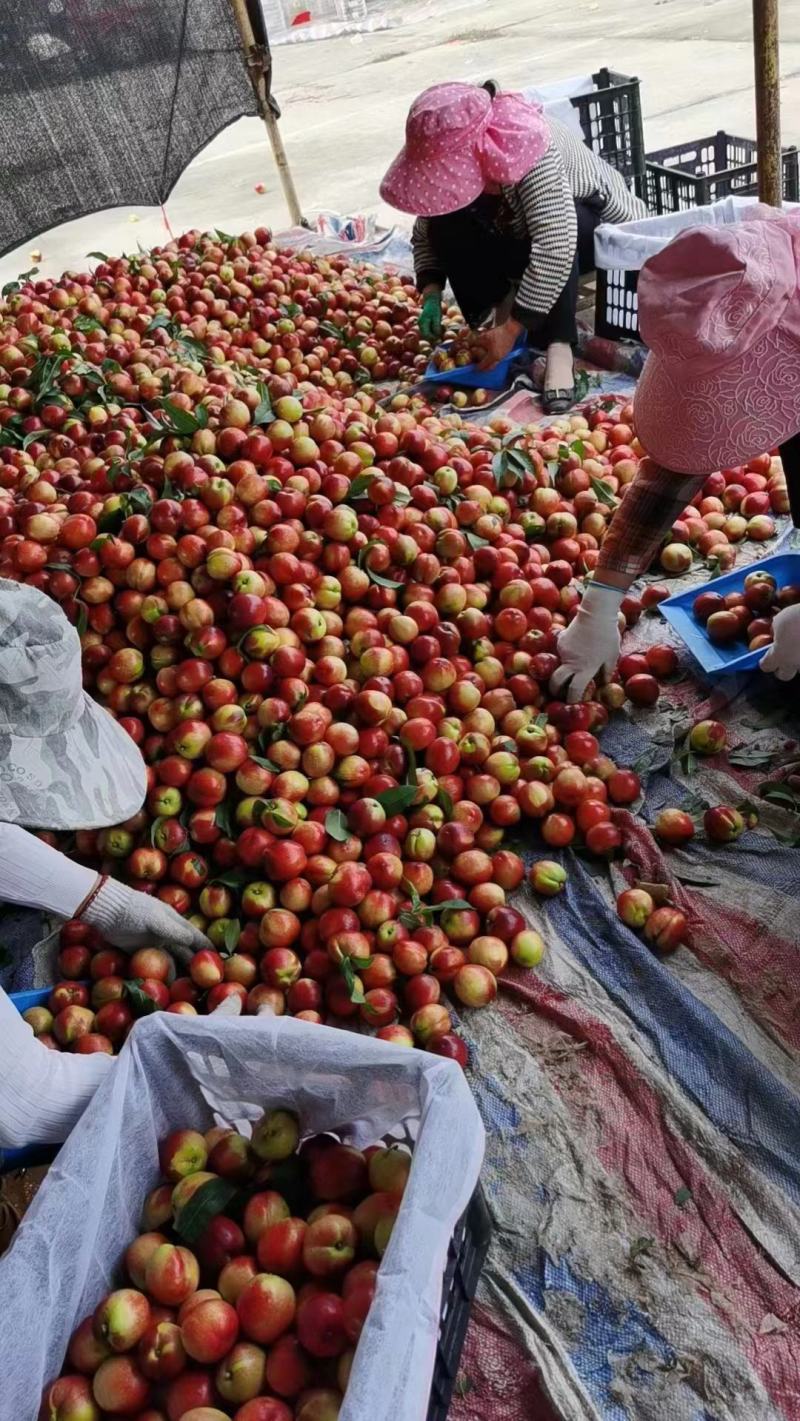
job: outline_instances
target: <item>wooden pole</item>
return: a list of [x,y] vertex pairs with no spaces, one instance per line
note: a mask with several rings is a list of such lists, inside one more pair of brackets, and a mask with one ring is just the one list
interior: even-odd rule
[[759,197],[762,202],[780,208],[782,200],[782,169],[780,123],[780,90],[778,0],[753,0],[755,83],[758,161]]
[[256,40],[245,0],[231,0],[244,51],[246,63],[255,94],[260,115],[265,124],[291,221],[293,226],[303,225],[302,212],[276,116],[270,105],[266,82],[266,51]]

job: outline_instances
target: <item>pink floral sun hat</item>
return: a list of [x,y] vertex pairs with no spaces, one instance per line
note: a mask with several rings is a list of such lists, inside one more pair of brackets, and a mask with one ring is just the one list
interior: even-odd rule
[[666,468],[682,473],[703,473],[740,465],[800,431],[800,212],[782,212],[758,205],[737,225],[687,230],[643,266],[638,285],[640,330],[649,352],[636,392],[634,406],[638,437],[650,456]]
[[380,186],[381,197],[395,208],[420,216],[437,216],[463,209],[476,199],[488,183],[507,184],[518,182],[542,157],[550,145],[550,131],[542,109],[516,93],[502,93],[493,98],[486,89],[465,83],[454,82],[432,86],[419,95],[412,105],[406,123],[406,143],[386,174]]

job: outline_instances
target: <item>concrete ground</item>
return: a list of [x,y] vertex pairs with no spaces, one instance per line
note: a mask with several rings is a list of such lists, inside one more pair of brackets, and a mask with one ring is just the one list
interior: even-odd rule
[[[705,136],[721,128],[740,136],[755,137],[751,0],[558,0],[455,0],[436,7],[428,0],[398,0],[399,25],[376,33],[279,47],[274,52],[274,90],[283,110],[282,133],[304,211],[309,216],[324,208],[346,213],[374,211],[389,219],[378,198],[379,178],[401,144],[405,114],[413,96],[428,84],[445,79],[478,80],[493,76],[506,88],[542,84],[607,67],[641,78],[646,150]],[[266,222],[279,231],[289,223],[262,122],[244,118],[219,137],[187,169],[165,207],[174,232],[193,226],[214,226],[233,232]],[[165,239],[165,225],[158,209],[116,209],[58,227],[0,261],[0,283],[32,265],[31,252],[41,251],[40,270],[54,276],[66,268],[85,268],[88,250],[129,251]],[[782,52],[783,141],[800,143],[800,3],[782,5]]]

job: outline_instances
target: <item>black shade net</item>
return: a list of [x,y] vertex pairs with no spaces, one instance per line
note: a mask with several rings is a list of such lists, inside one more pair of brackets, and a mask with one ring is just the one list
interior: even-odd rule
[[[188,163],[216,135],[239,116],[257,114],[256,101],[245,65],[240,37],[230,0],[0,0],[0,255],[57,224],[107,207],[163,204]],[[268,64],[266,38],[254,0],[250,16]]]

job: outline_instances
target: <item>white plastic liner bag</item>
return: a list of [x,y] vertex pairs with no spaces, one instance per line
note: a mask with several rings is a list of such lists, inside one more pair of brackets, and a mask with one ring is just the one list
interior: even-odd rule
[[583,75],[552,81],[542,85],[527,87],[521,91],[526,99],[542,104],[546,113],[574,131],[583,140],[584,136],[578,111],[571,102],[571,98],[601,92],[595,89],[594,81],[591,75]]
[[[595,255],[597,267],[604,270],[640,270],[647,260],[659,252],[681,232],[694,227],[732,225],[742,220],[748,211],[759,205],[754,197],[729,196],[715,203],[700,207],[642,219],[624,224],[601,224],[595,231]],[[784,207],[794,207],[798,204],[785,204]]]
[[245,1133],[266,1108],[289,1107],[299,1114],[303,1135],[332,1129],[361,1148],[401,1128],[415,1140],[413,1165],[404,1198],[378,1277],[377,1291],[358,1348],[339,1421],[425,1421],[438,1334],[442,1279],[450,1237],[476,1186],[484,1151],[484,1129],[462,1069],[450,1060],[343,1031],[284,1018],[204,1019],[158,1013],[138,1022],[111,1072],[61,1150],[0,1267],[0,1388],[2,1421],[36,1421],[42,1390],[60,1371],[71,1332],[119,1279],[119,1262],[128,1243],[136,1236],[144,1197],[158,1183],[157,1143],[170,1129],[232,1123]]

